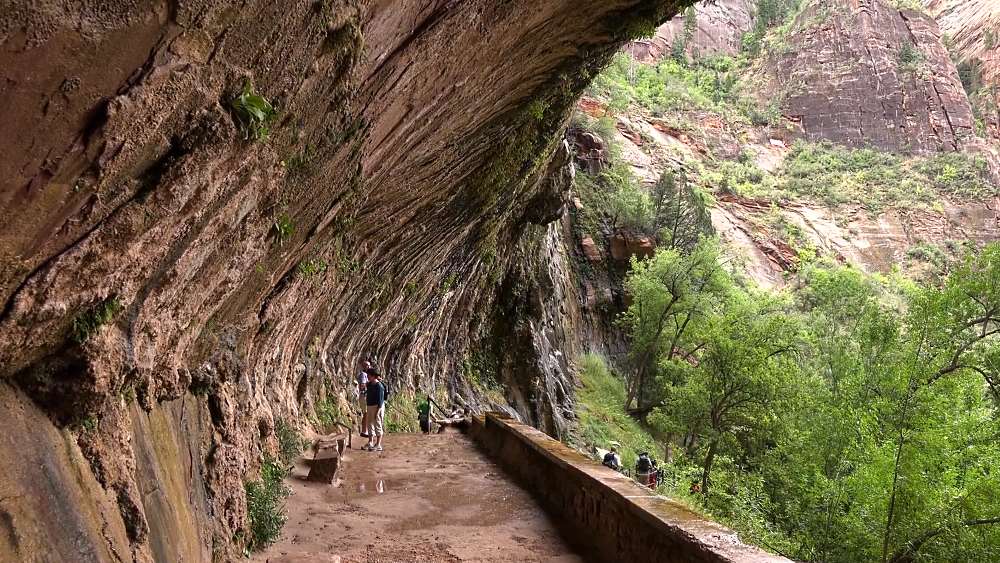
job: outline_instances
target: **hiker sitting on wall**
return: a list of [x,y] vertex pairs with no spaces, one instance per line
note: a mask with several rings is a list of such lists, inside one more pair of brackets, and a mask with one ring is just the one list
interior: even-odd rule
[[636,479],[639,482],[651,488],[655,488],[657,479],[656,464],[650,457],[647,451],[640,453],[635,465]]
[[616,471],[621,471],[621,461],[615,446],[612,446],[610,450],[605,455],[603,459],[602,464]]

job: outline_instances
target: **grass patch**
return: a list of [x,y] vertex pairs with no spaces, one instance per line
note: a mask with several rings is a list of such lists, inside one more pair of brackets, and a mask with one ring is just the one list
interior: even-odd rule
[[284,485],[283,480],[288,473],[279,460],[265,458],[261,468],[261,479],[257,481],[249,481],[245,483],[245,490],[250,528],[246,546],[248,552],[260,551],[277,540],[286,521],[284,499],[290,494],[290,490]]
[[632,467],[640,452],[647,451],[659,458],[655,441],[649,432],[637,421],[626,413],[624,409],[626,394],[623,380],[612,373],[603,358],[595,354],[585,354],[579,361],[579,375],[583,386],[577,394],[580,437],[589,446],[597,446],[608,450],[610,441],[620,442],[619,454],[625,467]]

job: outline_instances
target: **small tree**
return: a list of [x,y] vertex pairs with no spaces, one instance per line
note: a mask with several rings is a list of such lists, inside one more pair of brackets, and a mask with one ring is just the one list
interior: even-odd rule
[[690,185],[685,175],[681,174],[678,179],[672,171],[664,171],[653,189],[652,200],[654,220],[654,227],[659,230],[660,243],[666,247],[690,253],[702,236],[712,234],[713,230],[709,208],[708,195]]
[[632,342],[632,359],[634,370],[627,382],[626,409],[638,399],[638,406],[642,406],[641,394],[647,383],[650,372],[658,363],[691,353],[699,346],[688,339],[698,324],[734,283],[723,267],[718,242],[713,239],[703,239],[687,256],[674,249],[661,249],[650,259],[641,261],[633,257],[630,274],[625,283],[626,290],[632,299],[632,305],[622,314],[620,322],[625,328]]
[[726,435],[747,441],[743,435],[769,428],[778,417],[778,405],[787,391],[792,388],[797,368],[794,358],[798,335],[797,323],[786,311],[786,304],[782,299],[762,294],[752,294],[743,290],[733,290],[729,295],[724,311],[712,315],[704,324],[702,331],[704,342],[697,359],[697,369],[692,370],[684,382],[672,388],[666,410],[678,413],[681,424],[688,428],[706,427],[708,447],[702,466],[702,493],[708,494],[711,483],[711,470]]

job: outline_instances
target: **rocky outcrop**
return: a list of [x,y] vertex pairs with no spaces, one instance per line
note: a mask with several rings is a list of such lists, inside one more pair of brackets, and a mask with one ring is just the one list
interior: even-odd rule
[[593,175],[597,175],[603,171],[609,162],[610,156],[604,142],[599,136],[592,132],[580,129],[570,128],[567,132],[567,138],[572,145],[574,160],[581,169]]
[[[357,357],[374,353],[398,389],[457,393],[468,386],[458,368],[470,343],[491,332],[497,295],[521,236],[558,217],[563,201],[551,176],[556,137],[578,93],[624,40],[674,14],[683,2],[663,0],[497,2],[326,0],[311,2],[104,2],[82,6],[60,0],[12,3],[0,15],[0,84],[7,116],[0,124],[0,325],[0,386],[29,398],[8,423],[42,424],[35,447],[66,449],[59,473],[25,475],[20,484],[27,493],[14,517],[3,520],[14,541],[3,544],[3,558],[21,559],[37,527],[58,527],[63,513],[78,511],[80,560],[159,560],[201,559],[207,549],[225,559],[247,530],[243,480],[253,475],[262,451],[273,447],[275,418],[301,419],[320,398],[341,402]],[[534,404],[563,403],[557,383],[511,391]],[[48,502],[36,501],[44,483],[55,481],[72,492]],[[0,457],[19,459],[24,442],[3,442]],[[86,492],[95,481],[108,493]],[[46,416],[64,429],[45,427]]]
[[853,147],[870,146],[889,151],[920,153],[958,150],[974,137],[974,122],[971,109],[955,68],[942,42],[938,26],[928,15],[912,10],[899,10],[882,0],[837,0],[832,2],[813,2],[798,16],[787,37],[780,37],[771,48],[767,65],[771,74],[771,91],[787,117],[799,124],[801,136],[811,140],[829,140]]
[[629,260],[633,257],[640,259],[651,257],[655,253],[656,244],[655,240],[651,237],[644,235],[623,231],[615,233],[611,238],[610,243],[610,252],[613,259],[620,262],[624,262]]
[[651,63],[671,54],[673,46],[679,41],[683,43],[683,52],[693,58],[705,56],[723,55],[734,56],[740,52],[742,36],[753,28],[755,20],[755,2],[751,0],[705,0],[693,6],[693,18],[690,11],[677,15],[668,22],[657,28],[653,37],[636,41],[629,45],[628,52],[640,62]]
[[959,70],[973,97],[972,101],[979,113],[988,134],[994,139],[1000,139],[1000,3],[990,0],[923,0],[928,10],[936,19],[959,66]]

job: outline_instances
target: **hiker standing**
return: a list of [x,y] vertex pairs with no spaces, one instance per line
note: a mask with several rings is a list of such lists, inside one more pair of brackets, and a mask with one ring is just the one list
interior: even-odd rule
[[382,374],[373,367],[368,374],[368,380],[366,392],[368,430],[369,443],[362,448],[369,451],[383,451],[382,442],[386,395],[386,388],[382,381]]
[[369,436],[368,430],[367,403],[366,397],[368,380],[368,373],[372,368],[372,364],[367,360],[361,361],[361,370],[356,377],[357,388],[359,401],[359,405],[361,409],[360,436],[365,437]]

